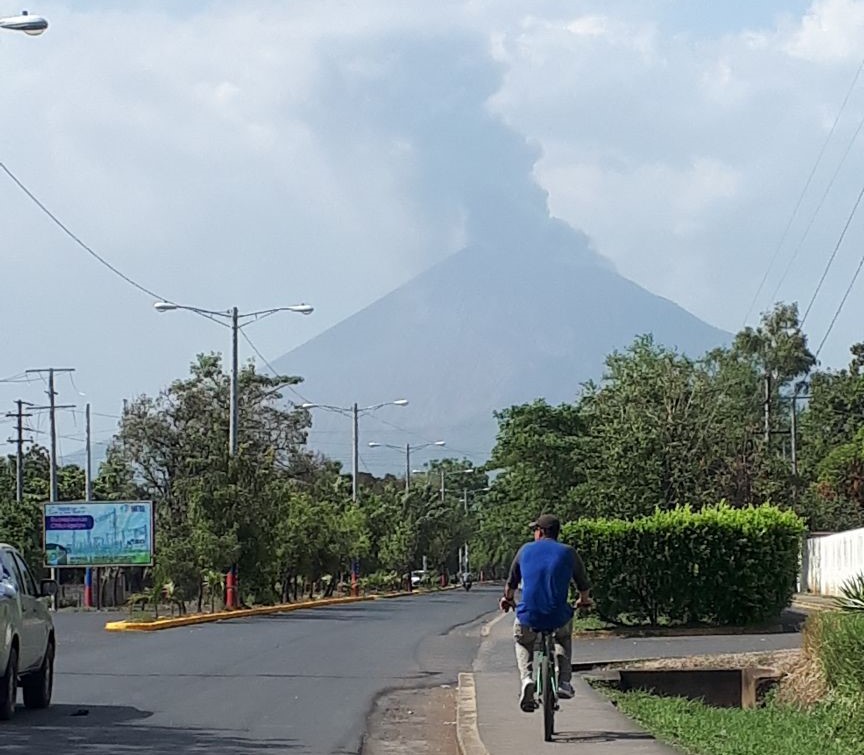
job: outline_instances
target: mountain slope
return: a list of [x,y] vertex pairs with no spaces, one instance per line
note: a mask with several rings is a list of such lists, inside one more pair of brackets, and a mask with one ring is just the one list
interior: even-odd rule
[[[400,469],[401,458],[395,452],[368,448],[368,440],[399,445],[445,439],[451,454],[467,455],[482,463],[494,443],[496,426],[492,411],[542,397],[553,403],[574,399],[583,380],[601,378],[604,358],[611,350],[625,348],[637,335],[652,332],[657,341],[695,356],[728,340],[728,334],[710,326],[672,302],[652,294],[616,273],[591,250],[583,236],[570,229],[557,228],[556,243],[543,239],[543,248],[474,246],[456,254],[275,362],[280,371],[305,376],[301,391],[313,401],[348,406],[356,400],[361,406],[406,397],[412,404],[404,409],[384,409],[362,420],[361,453],[366,469]],[[350,421],[317,410],[310,444],[337,458],[350,459]]]

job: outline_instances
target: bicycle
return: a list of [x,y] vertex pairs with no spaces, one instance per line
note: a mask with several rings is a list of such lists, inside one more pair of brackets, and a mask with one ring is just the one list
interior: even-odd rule
[[[543,708],[544,741],[550,742],[555,734],[554,723],[556,710],[559,710],[559,673],[555,637],[555,630],[539,630],[531,628],[535,635],[533,658],[533,679],[535,692],[534,709]],[[575,606],[578,613],[583,614],[590,609],[590,605],[579,606]],[[506,607],[508,611],[515,608],[515,603],[509,602]]]
[[[550,742],[554,734],[554,719],[555,713],[559,708],[557,656],[555,638],[555,630],[539,630],[531,628],[535,635],[532,669],[535,694],[534,709],[543,708],[544,741]],[[515,603],[509,602],[506,610],[515,610]]]

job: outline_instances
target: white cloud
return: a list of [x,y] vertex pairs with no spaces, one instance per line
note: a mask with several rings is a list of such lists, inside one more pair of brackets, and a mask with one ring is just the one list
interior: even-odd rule
[[861,58],[862,42],[864,42],[864,6],[856,0],[816,0],[810,10],[801,21],[800,26],[782,41],[782,46],[790,55],[810,61],[823,62],[834,62],[852,59],[857,63]]
[[[170,297],[208,307],[254,307],[305,299],[318,306],[314,318],[265,322],[249,333],[272,358],[403,282],[472,237],[471,194],[503,185],[500,174],[531,176],[533,144],[540,158],[533,169],[556,214],[586,231],[623,273],[724,328],[737,329],[860,59],[864,30],[864,1],[818,0],[797,16],[715,14],[718,28],[671,26],[677,4],[660,1],[543,0],[531,5],[501,0],[419,2],[310,0],[295,3],[261,2],[253,10],[222,2],[196,4],[178,24],[174,4],[42,4],[52,28],[38,40],[6,34],[0,42],[4,84],[0,91],[0,155],[64,220],[123,270]],[[156,320],[148,300],[107,274],[48,223],[9,181],[0,181],[3,279],[26,282],[5,290],[0,375],[51,362],[79,364],[82,389],[114,406],[122,395],[155,388],[183,371],[195,351],[224,348],[224,334],[207,323],[172,314]],[[781,294],[807,296],[857,191],[863,160],[854,149]],[[858,89],[813,186],[821,190],[864,110],[864,95]],[[852,300],[836,331],[840,356],[864,309]],[[826,288],[826,306],[814,314],[813,328],[823,329],[849,263]],[[789,239],[796,241],[816,200],[809,197]]]

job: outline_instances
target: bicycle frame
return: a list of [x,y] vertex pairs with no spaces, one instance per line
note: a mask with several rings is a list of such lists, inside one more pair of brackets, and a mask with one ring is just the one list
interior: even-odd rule
[[557,658],[554,631],[543,631],[537,633],[535,642],[533,658],[533,672],[536,693],[541,701],[538,707],[542,706],[544,714],[544,741],[551,741],[554,730],[554,715],[559,706],[558,693],[558,679]]

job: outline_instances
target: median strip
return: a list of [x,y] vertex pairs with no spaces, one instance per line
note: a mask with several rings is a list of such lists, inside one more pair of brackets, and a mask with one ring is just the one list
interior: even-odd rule
[[297,603],[282,604],[244,609],[228,610],[206,614],[196,614],[149,621],[138,621],[128,620],[108,622],[104,627],[106,631],[117,632],[148,632],[227,620],[289,612],[297,610],[331,606],[384,599],[422,595],[454,589],[459,586],[450,586],[437,590],[418,590],[394,593],[328,598]]

